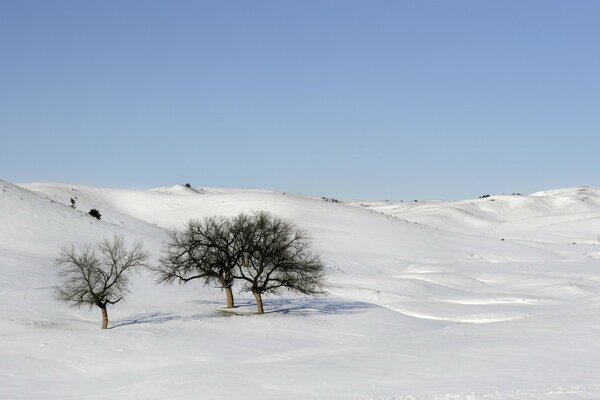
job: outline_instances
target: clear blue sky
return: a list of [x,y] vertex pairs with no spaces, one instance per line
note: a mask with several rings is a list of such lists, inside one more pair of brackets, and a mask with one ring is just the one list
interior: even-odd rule
[[57,182],[116,187],[145,188],[189,182],[196,186],[262,188],[346,198],[417,199],[432,198],[466,198],[486,193],[525,192],[575,185],[600,186],[600,1],[479,1],[329,1],[13,1],[0,2],[0,179],[16,182]]

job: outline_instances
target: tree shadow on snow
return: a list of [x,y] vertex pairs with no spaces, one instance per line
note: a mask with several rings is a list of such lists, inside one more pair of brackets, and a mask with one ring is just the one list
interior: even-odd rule
[[180,320],[199,320],[207,316],[202,314],[192,315],[179,315],[174,313],[156,312],[154,313],[150,313],[138,314],[131,317],[114,321],[112,325],[108,329],[112,329],[129,325],[146,324],[159,324],[171,321]]
[[[318,298],[263,298],[265,314],[285,314],[305,316],[305,315],[326,314],[347,314],[360,312],[377,306],[369,303],[346,300],[317,297]],[[237,298],[235,307],[231,309],[224,308],[223,302],[218,301],[194,300],[192,303],[202,305],[213,305],[219,307],[216,311],[218,316],[225,316],[256,315],[256,304],[254,300]]]
[[[378,307],[369,303],[346,300],[323,298],[263,298],[264,314],[278,314],[304,316],[323,314],[348,314],[362,312],[365,310]],[[256,315],[256,304],[254,300],[237,298],[235,307],[230,309],[225,308],[222,302],[199,300],[194,300],[193,303],[203,305],[215,305],[220,306],[216,311],[217,316],[251,316]]]
[[[265,314],[299,316],[329,315],[350,314],[358,313],[378,307],[369,303],[345,300],[317,298],[313,299],[264,299]],[[160,324],[172,321],[185,321],[228,316],[251,316],[256,315],[256,303],[250,300],[240,300],[234,309],[224,309],[222,302],[212,301],[195,300],[194,303],[208,305],[221,306],[210,313],[188,315],[166,312],[158,312],[137,314],[130,317],[114,321],[109,329],[117,328],[130,325],[147,324]]]
[[[372,304],[361,302],[347,300],[333,299],[316,298],[314,299],[268,299],[264,302],[265,308],[265,314],[279,314],[300,316],[323,315],[352,314],[362,312],[377,307]],[[256,306],[251,301],[250,306]]]

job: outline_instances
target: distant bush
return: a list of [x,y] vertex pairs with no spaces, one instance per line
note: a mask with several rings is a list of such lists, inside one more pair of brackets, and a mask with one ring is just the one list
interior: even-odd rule
[[322,196],[322,200],[326,202],[339,203],[341,202],[338,199],[325,197],[326,196]]
[[92,209],[87,213],[91,216],[99,220],[101,219],[101,214],[96,208]]

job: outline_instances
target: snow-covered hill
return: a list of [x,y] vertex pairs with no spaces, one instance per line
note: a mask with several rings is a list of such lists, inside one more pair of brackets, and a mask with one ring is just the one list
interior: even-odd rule
[[534,193],[530,195],[509,195],[493,196],[472,200],[445,202],[372,202],[358,201],[349,203],[354,205],[404,219],[438,227],[445,230],[485,236],[562,243],[566,242],[593,243],[600,241],[600,190],[583,187]]
[[[600,191],[588,188],[563,189],[524,196],[497,196],[469,201],[409,203],[373,202],[332,203],[316,198],[269,191],[176,187],[142,191],[97,188],[58,184],[31,184],[18,186],[0,180],[0,399],[157,399],[236,398],[263,399],[567,399],[600,398]],[[146,272],[135,277],[128,302],[109,310],[113,329],[100,331],[98,310],[72,310],[52,300],[50,288],[59,281],[52,261],[61,245],[93,243],[114,234],[123,234],[127,240],[142,239],[155,260],[168,230],[179,227],[188,220],[211,215],[228,215],[263,209],[293,220],[312,235],[315,248],[326,260],[330,296],[315,299],[291,296],[267,298],[265,316],[251,315],[254,307],[249,295],[239,294],[237,313],[223,313],[224,294],[195,282],[181,287],[156,286]],[[93,207],[102,212],[101,222],[85,214]],[[71,197],[78,208],[69,207]]]

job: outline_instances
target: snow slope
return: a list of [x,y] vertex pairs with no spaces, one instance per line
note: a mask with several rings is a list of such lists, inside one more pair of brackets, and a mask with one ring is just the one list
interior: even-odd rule
[[445,202],[372,202],[358,201],[350,204],[404,219],[438,227],[445,230],[488,236],[538,241],[565,243],[572,242],[597,243],[600,239],[600,190],[583,187],[563,189],[536,193],[529,195],[504,195],[472,200]]
[[[0,180],[0,356],[0,399],[197,399],[516,399],[600,399],[600,258],[600,191],[586,188],[565,189],[526,196],[503,196],[459,202],[401,203],[378,202],[332,203],[315,198],[267,191],[176,187],[139,191],[47,184],[14,185]],[[253,316],[254,304],[246,294],[237,295],[238,308],[232,313],[223,310],[224,294],[193,281],[186,286],[160,287],[143,271],[134,279],[128,301],[108,311],[113,328],[102,332],[97,310],[71,309],[52,300],[50,288],[58,282],[53,260],[61,245],[93,243],[112,234],[124,234],[127,240],[142,239],[155,258],[168,229],[178,228],[189,219],[218,214],[228,215],[262,209],[290,219],[311,233],[315,248],[326,260],[330,295],[317,299],[291,296],[266,298],[266,315]],[[98,208],[103,216],[100,222],[84,214],[91,208]],[[76,196],[77,210],[67,207]]]

